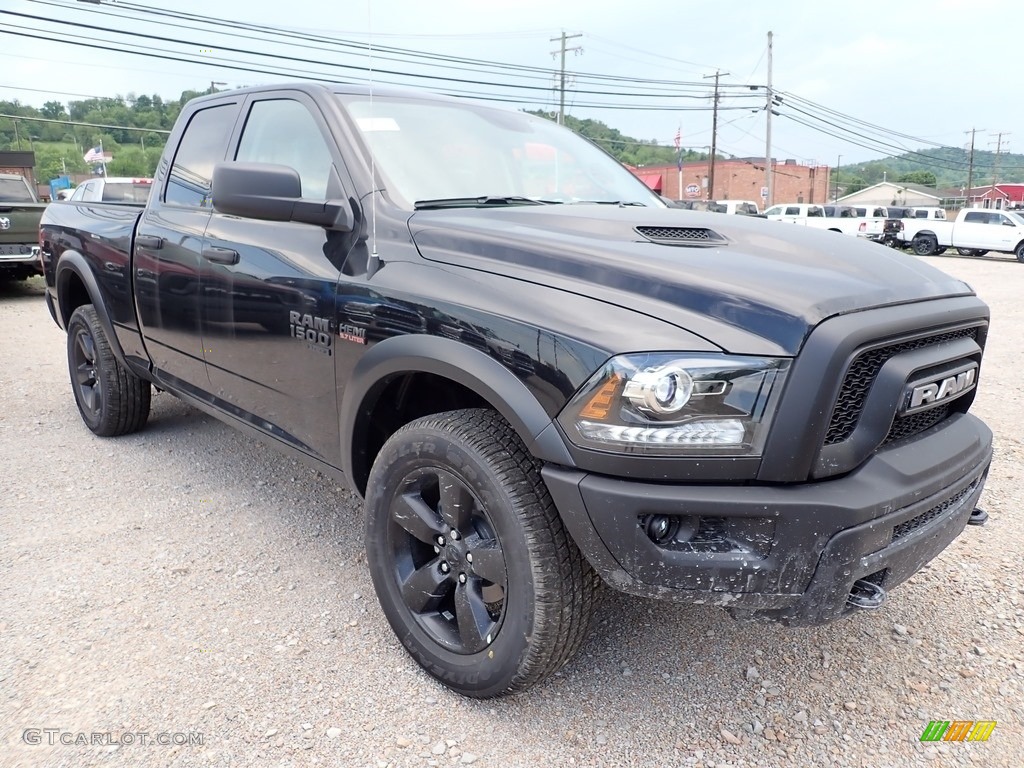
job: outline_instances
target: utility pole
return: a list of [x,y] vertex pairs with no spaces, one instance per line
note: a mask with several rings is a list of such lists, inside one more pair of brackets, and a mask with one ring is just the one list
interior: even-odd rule
[[552,52],[552,56],[560,56],[559,95],[559,100],[558,125],[564,125],[565,101],[566,79],[566,71],[565,64],[566,54],[569,50],[578,54],[583,52],[582,46],[576,46],[567,48],[566,44],[568,39],[578,38],[582,37],[582,33],[568,35],[563,31],[559,38],[551,38],[550,41],[555,42],[560,42],[560,50]]
[[714,75],[708,75],[704,76],[705,79],[713,77],[715,81],[713,101],[713,121],[712,132],[711,155],[709,163],[708,182],[708,200],[714,199],[714,187],[715,165],[717,134],[717,122],[719,98],[719,80],[722,75],[729,75],[730,73],[721,73],[718,69]]
[[997,180],[999,162],[1003,141],[1003,137],[1010,135],[1009,132],[998,132],[996,135],[997,139],[996,146],[996,154],[994,159],[993,168],[992,191],[994,196]]
[[22,148],[20,136],[18,129],[18,122],[15,118],[13,121],[18,147],[19,152]]
[[772,142],[771,134],[773,100],[772,87],[772,63],[773,33],[769,30],[768,35],[767,62],[767,87],[766,116],[766,139],[765,166],[767,194],[762,205],[765,210],[772,205],[773,195],[772,152],[771,146]]
[[967,186],[964,205],[965,208],[971,208],[970,201],[973,178],[974,149],[975,145],[975,135],[978,130],[985,130],[972,128],[969,132],[970,134],[970,141],[968,162],[969,162]]
[[841,154],[839,154],[837,160],[837,164],[836,168],[834,190],[835,188],[834,197],[834,202],[838,203],[839,191],[839,167],[841,164]]

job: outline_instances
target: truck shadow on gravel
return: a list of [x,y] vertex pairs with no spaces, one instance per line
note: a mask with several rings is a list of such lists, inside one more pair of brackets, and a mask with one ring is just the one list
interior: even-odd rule
[[43,301],[45,294],[45,285],[41,277],[35,277],[27,280],[10,280],[0,279],[0,302],[8,303],[15,302],[28,302],[32,301],[39,302],[41,311],[46,312]]

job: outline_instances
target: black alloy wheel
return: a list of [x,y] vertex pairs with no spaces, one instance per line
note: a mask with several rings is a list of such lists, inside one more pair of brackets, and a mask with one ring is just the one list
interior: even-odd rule
[[70,378],[76,402],[83,420],[90,430],[101,436],[117,436],[140,430],[147,421],[151,404],[151,387],[149,382],[138,377],[122,365],[112,350],[94,306],[89,304],[77,307],[69,319],[67,327],[67,350]]
[[70,343],[71,364],[76,397],[87,420],[99,420],[103,397],[102,389],[98,377],[96,344],[89,328],[84,325],[79,325],[72,331]]
[[561,668],[582,645],[596,601],[600,581],[568,534],[540,474],[541,465],[527,450],[513,429],[497,412],[486,409],[465,409],[427,416],[406,424],[387,439],[374,461],[366,488],[366,551],[370,573],[383,613],[405,649],[424,670],[455,692],[479,699],[515,693],[537,684]]
[[913,252],[917,255],[922,256],[927,256],[932,254],[938,247],[937,240],[931,236],[924,236],[920,235],[915,237],[912,243]]
[[506,567],[504,553],[483,505],[461,477],[439,467],[423,467],[412,472],[404,479],[402,491],[392,497],[387,537],[392,559],[392,577],[399,584],[403,601],[410,613],[431,639],[457,653],[470,654],[479,652],[492,642],[501,628],[505,605]]

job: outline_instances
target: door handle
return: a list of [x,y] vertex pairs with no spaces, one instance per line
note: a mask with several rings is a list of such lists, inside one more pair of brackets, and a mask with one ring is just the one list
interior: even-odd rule
[[158,250],[163,248],[164,240],[162,237],[149,235],[137,235],[135,241],[136,246],[150,250]]
[[202,253],[203,257],[209,261],[214,263],[231,265],[239,263],[239,253],[232,249],[224,248],[213,246],[208,246],[203,248]]

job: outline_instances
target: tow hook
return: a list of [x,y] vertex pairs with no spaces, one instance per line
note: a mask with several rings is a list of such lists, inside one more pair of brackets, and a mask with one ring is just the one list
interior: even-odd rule
[[870,610],[880,608],[887,598],[887,592],[880,586],[864,579],[858,579],[853,585],[847,599],[847,603],[857,608]]
[[981,526],[986,524],[989,516],[987,512],[980,508],[975,508],[972,512],[968,520],[968,525]]

